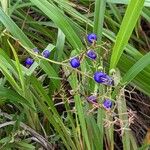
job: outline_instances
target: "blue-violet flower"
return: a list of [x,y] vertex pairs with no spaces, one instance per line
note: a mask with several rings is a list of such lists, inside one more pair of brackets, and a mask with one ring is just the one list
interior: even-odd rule
[[70,61],[70,65],[74,68],[78,68],[80,66],[80,62],[79,58],[75,57],[76,58],[72,58]]
[[101,71],[97,71],[99,72],[95,72],[94,76],[94,80],[98,83],[104,84],[107,85],[112,85],[113,81],[111,77],[110,77],[105,73]]
[[39,52],[38,48],[33,48],[33,51],[38,54]]
[[92,33],[91,33],[87,35],[87,38],[88,42],[92,43],[97,40],[97,38],[96,34]]
[[50,55],[50,51],[48,50],[44,50],[42,53],[42,55],[46,58],[48,58]]
[[112,101],[108,99],[105,99],[103,103],[103,107],[106,109],[110,109],[112,106]]
[[87,52],[87,56],[91,59],[95,60],[97,57],[97,55],[95,51],[93,50],[88,50]]
[[34,60],[32,58],[28,57],[25,61],[25,65],[27,66],[31,66],[33,64]]
[[97,97],[94,95],[90,95],[92,96],[87,97],[87,100],[92,103],[97,103]]

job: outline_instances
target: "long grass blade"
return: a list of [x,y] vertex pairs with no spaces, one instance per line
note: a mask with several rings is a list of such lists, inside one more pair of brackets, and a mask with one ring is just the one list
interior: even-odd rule
[[1,0],[1,2],[0,0],[3,11],[7,14],[8,14],[8,12],[9,0]]
[[[123,4],[129,4],[130,2],[130,0],[107,0],[108,3]],[[145,0],[144,5],[145,6],[150,7],[150,0]]]
[[[90,150],[91,150],[91,147],[88,135],[86,124],[84,112],[82,104],[80,97],[80,96],[79,94],[75,94],[74,98],[75,102],[75,106],[77,110],[78,115],[80,124],[81,125],[82,135],[85,141],[87,149]],[[74,73],[70,76],[69,80],[70,86],[71,84],[72,89],[74,89],[74,90],[78,88],[78,84],[77,75],[78,74]]]
[[139,17],[144,4],[144,0],[131,0],[128,6],[124,17],[122,23],[120,27],[119,33],[117,35],[115,44],[113,48],[110,64],[110,69],[115,68],[116,68],[118,62],[122,54],[124,49],[127,44],[133,30],[136,24],[137,20]]
[[104,17],[106,5],[106,0],[97,0],[95,1],[95,5],[94,20],[94,26],[93,30],[95,34],[97,34],[98,37],[97,42],[100,43],[102,36],[103,27]]
[[149,52],[133,65],[123,77],[121,81],[122,84],[127,84],[133,80],[137,75],[137,74],[143,70],[144,68],[150,64],[150,52]]
[[[73,142],[68,132],[66,127],[64,125],[61,118],[60,117],[55,107],[54,106],[53,102],[50,98],[46,93],[39,81],[33,76],[30,78],[32,79],[33,87],[37,94],[34,95],[38,96],[40,95],[40,97],[41,101],[37,101],[36,99],[36,101],[40,107],[40,108],[47,117],[49,121],[54,127],[59,134],[62,139],[66,145],[66,148],[67,146],[69,150],[70,149],[76,150],[76,147]],[[49,107],[49,111],[48,108],[45,103],[45,101],[48,105]],[[66,142],[67,141],[69,142]],[[72,148],[69,148],[70,147]]]
[[9,102],[8,101],[12,103],[19,103],[28,107],[35,111],[35,109],[31,106],[30,102],[23,97],[13,90],[12,89],[8,89],[5,87],[0,86],[0,97],[4,99],[4,98],[7,99],[3,101]]
[[25,87],[24,78],[21,66],[16,52],[14,48],[8,40],[8,43],[10,46],[13,52],[15,60],[16,60],[16,66],[18,73],[18,74],[22,88],[23,94],[25,91]]
[[17,39],[21,41],[19,42],[23,42],[21,43],[28,47],[33,48],[35,47],[32,43],[28,38],[22,31],[14,22],[9,16],[5,14],[3,10],[0,8],[0,20],[4,25],[9,32],[11,32],[11,34]]

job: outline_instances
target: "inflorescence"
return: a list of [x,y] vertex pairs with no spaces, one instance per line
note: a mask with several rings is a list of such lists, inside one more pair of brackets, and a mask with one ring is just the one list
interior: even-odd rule
[[[94,81],[100,84],[102,84],[108,86],[112,86],[113,84],[113,79],[108,75],[102,71],[96,71],[93,76]],[[70,64],[72,68],[76,68],[80,67],[80,61],[79,57],[75,57],[70,60]],[[92,60],[96,60],[97,56],[97,53],[94,51],[96,50],[90,49],[86,52],[86,56]],[[90,34],[88,34],[87,37],[87,41],[92,44],[96,42],[97,41],[97,37],[96,34],[92,33]],[[109,99],[104,99],[103,104],[102,106],[106,109],[108,110],[111,109],[112,105],[112,101]],[[92,95],[88,97],[87,96],[87,101],[93,104],[97,104],[98,103],[97,100],[97,96],[93,95]]]
[[[113,85],[113,81],[111,77],[102,71],[96,71],[93,76],[94,81],[101,84],[108,86],[112,86]],[[80,58],[78,57],[74,57],[70,59],[70,64],[72,68],[76,68],[80,67]],[[86,53],[86,55],[89,59],[94,60],[96,60],[97,56],[97,54],[94,49],[89,49]],[[96,42],[97,41],[97,37],[96,34],[92,33],[87,35],[87,41],[92,44]],[[110,109],[112,106],[112,101],[108,99],[104,99],[103,103],[103,107],[106,109]],[[92,95],[88,97],[87,100],[92,103],[95,104],[97,103],[97,96],[93,95]],[[25,61],[25,65],[28,67],[30,67],[34,62],[34,60],[32,58],[28,57]],[[46,58],[49,58],[50,56],[50,51],[45,49],[42,53],[41,55]],[[33,51],[37,54],[39,54],[39,52],[38,48],[34,48]]]

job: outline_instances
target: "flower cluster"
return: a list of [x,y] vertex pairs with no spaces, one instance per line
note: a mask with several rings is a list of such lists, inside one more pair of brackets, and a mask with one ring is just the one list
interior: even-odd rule
[[[102,71],[96,71],[93,76],[93,78],[95,81],[95,82],[105,85],[109,86],[113,85],[113,81],[111,77]],[[76,68],[80,67],[80,59],[77,57],[75,57],[71,59],[70,62],[71,67]],[[92,49],[91,49],[86,52],[86,56],[92,60],[96,60],[97,56],[97,53]],[[92,44],[96,42],[97,41],[97,37],[96,34],[92,33],[90,34],[88,34],[87,37],[87,41]],[[106,109],[110,109],[112,106],[112,101],[109,99],[104,99],[103,103],[103,107]],[[92,95],[88,97],[87,100],[92,103],[95,104],[97,103],[97,97],[94,95]]]
[[[80,61],[78,57],[75,57],[70,60],[70,65],[74,68],[78,68],[80,65]],[[87,51],[86,56],[91,59],[94,60],[98,57],[97,56],[96,52],[92,49],[91,49]],[[88,43],[92,43],[96,41],[97,39],[97,38],[96,34],[92,33],[87,35],[87,40],[90,42]]]
[[[29,57],[27,58],[26,58],[25,62],[25,66],[29,67],[34,63],[34,59]],[[45,50],[42,52],[42,56],[46,58],[49,58],[50,55],[50,51],[49,50]],[[37,54],[39,54],[39,52],[38,48],[34,48],[33,51]]]
[[[101,71],[96,71],[98,72],[95,72],[93,77],[96,82],[99,83],[106,85],[113,85],[113,81],[110,76],[109,76],[105,73]],[[71,59],[70,62],[71,67],[76,68],[80,67],[80,59],[77,57],[75,57]],[[88,50],[86,54],[90,59],[95,60],[97,58],[97,54],[94,50],[90,49],[91,50]],[[88,34],[87,37],[88,42],[91,43],[95,42],[97,39],[97,38],[96,34],[92,33],[90,34]]]

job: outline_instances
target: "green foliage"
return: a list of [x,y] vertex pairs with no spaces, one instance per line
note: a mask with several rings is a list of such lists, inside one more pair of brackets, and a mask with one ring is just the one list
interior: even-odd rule
[[118,62],[128,41],[135,26],[136,22],[138,19],[144,4],[144,0],[143,1],[131,0],[131,1],[128,6],[124,17],[120,27],[119,33],[117,35],[115,45],[114,45],[111,57],[110,66],[111,70],[113,68],[116,68]]
[[134,79],[134,77],[136,77],[138,73],[144,69],[144,68],[150,64],[149,60],[150,54],[150,53],[148,53],[145,55],[133,65],[123,77],[121,82],[123,83],[121,84],[130,84],[128,83]]
[[98,41],[99,45],[102,38],[102,34],[103,26],[105,11],[106,3],[106,0],[96,0],[95,3],[95,8],[94,21],[94,25],[93,32],[97,34],[98,38],[97,43]]
[[[29,149],[31,150],[43,148],[48,149],[89,150],[99,150],[108,149],[113,150],[117,142],[115,138],[116,131],[114,127],[118,121],[122,138],[123,150],[134,150],[147,148],[147,145],[139,146],[136,142],[135,138],[130,130],[130,118],[125,99],[125,86],[130,85],[134,86],[145,94],[150,95],[150,80],[149,57],[150,53],[146,51],[149,46],[150,39],[146,33],[140,32],[142,29],[141,21],[150,22],[150,12],[148,8],[143,6],[150,6],[150,0],[136,0],[124,0],[120,1],[116,0],[98,0],[73,2],[62,0],[45,0],[7,1],[1,0],[0,13],[0,105],[0,149]],[[93,74],[100,69],[110,75],[114,80],[114,86],[108,86],[96,83],[93,79]],[[81,68],[71,68],[69,62],[70,58],[76,56],[80,58]],[[87,42],[86,35],[92,31],[96,34],[98,38],[97,42],[91,44]],[[87,57],[86,52],[90,49],[94,49],[98,56],[96,60],[92,60]],[[110,99],[113,103],[113,109],[107,110],[103,105],[104,99]],[[26,66],[24,62],[28,56],[34,59],[32,66]],[[97,103],[91,103],[86,100],[91,95],[97,95]],[[42,52],[45,48],[51,52],[49,59],[42,57]],[[33,51],[36,46],[39,50],[38,54]],[[118,4],[128,4],[127,9],[125,5],[115,5]]]

